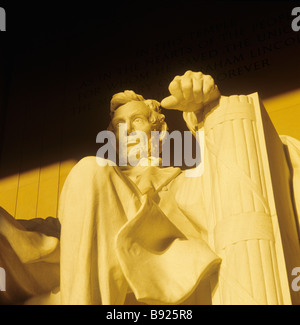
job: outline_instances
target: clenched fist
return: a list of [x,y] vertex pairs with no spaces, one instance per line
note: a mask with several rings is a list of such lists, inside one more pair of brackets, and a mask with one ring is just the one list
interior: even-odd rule
[[206,104],[216,100],[220,97],[220,93],[211,76],[202,74],[201,72],[194,72],[189,70],[182,76],[176,76],[170,84],[169,89],[171,95],[163,99],[161,103],[161,106],[166,109],[174,109],[179,110],[185,112],[194,112],[200,110]]

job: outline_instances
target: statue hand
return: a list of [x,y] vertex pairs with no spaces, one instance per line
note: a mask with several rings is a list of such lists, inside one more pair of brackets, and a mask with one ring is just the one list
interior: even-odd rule
[[161,106],[166,109],[174,109],[179,110],[185,112],[194,112],[199,110],[205,106],[206,104],[218,99],[220,97],[220,93],[211,76],[202,74],[201,72],[194,72],[189,70],[182,76],[176,76],[170,84],[169,89],[171,95],[163,99],[161,103]]

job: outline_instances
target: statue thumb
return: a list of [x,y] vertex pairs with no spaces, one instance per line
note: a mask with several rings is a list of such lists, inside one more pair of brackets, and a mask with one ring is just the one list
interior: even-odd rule
[[165,98],[161,101],[161,106],[166,109],[179,109],[178,101],[175,96],[170,95],[172,96],[169,96]]

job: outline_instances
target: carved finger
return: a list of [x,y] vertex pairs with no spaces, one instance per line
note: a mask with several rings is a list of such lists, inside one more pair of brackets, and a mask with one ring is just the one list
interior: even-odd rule
[[184,98],[182,91],[181,83],[180,80],[175,80],[175,77],[172,82],[171,82],[169,86],[169,90],[170,94],[177,98],[178,101],[183,100]]
[[187,70],[184,74],[183,77],[192,77],[193,73],[191,70]]
[[193,78],[193,95],[196,103],[199,103],[203,101],[203,79],[197,79]]
[[181,80],[181,83],[182,93],[185,100],[189,100],[193,98],[193,81],[190,77],[186,76],[183,76]]
[[214,82],[213,78],[211,76],[207,75],[204,76],[203,85],[203,92],[204,98],[213,90],[215,85]]
[[194,72],[193,75],[193,79],[194,79],[198,80],[203,78],[203,76],[204,76],[202,72]]

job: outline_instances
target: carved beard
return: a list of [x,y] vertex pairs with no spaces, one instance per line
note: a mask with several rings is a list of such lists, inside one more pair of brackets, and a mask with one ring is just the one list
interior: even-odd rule
[[129,166],[135,166],[139,164],[142,159],[145,166],[147,159],[152,160],[155,165],[157,165],[156,161],[159,161],[160,145],[159,132],[153,134],[149,140],[146,134],[140,131],[137,131],[124,138],[124,143],[120,143],[122,147],[120,151],[120,145],[118,142],[118,148],[119,161],[125,162],[126,160]]

